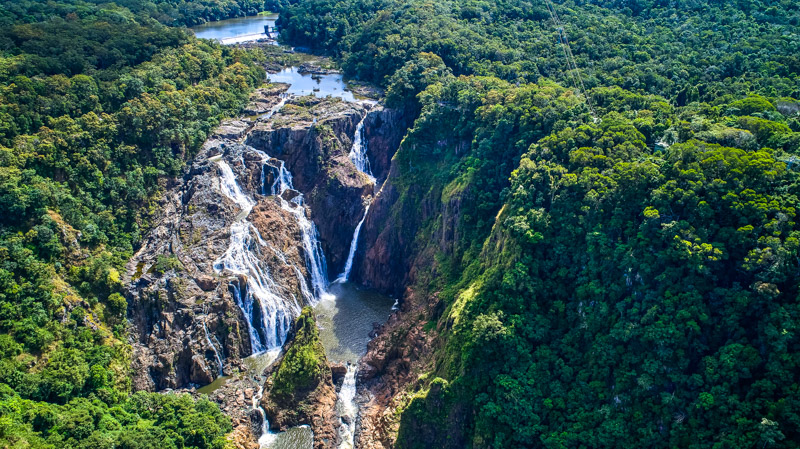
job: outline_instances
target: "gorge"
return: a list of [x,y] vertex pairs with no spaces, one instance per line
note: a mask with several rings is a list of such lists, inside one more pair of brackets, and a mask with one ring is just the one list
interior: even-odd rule
[[[250,368],[242,361],[254,357],[277,358],[303,306],[314,306],[320,321],[322,340],[329,362],[340,367],[335,379],[339,391],[334,412],[342,422],[331,431],[329,422],[304,422],[313,433],[316,447],[353,447],[357,419],[356,368],[373,328],[388,318],[393,300],[347,282],[357,256],[360,232],[369,214],[370,204],[377,192],[368,157],[388,162],[399,144],[403,125],[391,124],[399,115],[374,102],[328,95],[347,92],[340,78],[321,84],[322,90],[303,92],[292,86],[293,79],[310,79],[293,68],[268,77],[272,83],[254,92],[249,110],[267,112],[225,122],[205,144],[185,177],[166,196],[162,218],[129,264],[130,302],[136,313],[134,363],[136,388],[156,390],[192,388],[214,383],[215,387],[199,389],[222,401],[223,409],[240,408],[237,413],[263,447],[279,447],[289,437],[303,440],[301,427],[288,434],[263,435],[262,426],[249,424],[264,420],[263,429],[291,430],[260,407],[262,383],[272,363]],[[238,390],[249,389],[255,410],[250,412],[235,402],[238,395],[219,395],[235,385]],[[173,261],[170,269],[160,273],[153,268],[164,259]],[[338,276],[332,285],[327,277]]]

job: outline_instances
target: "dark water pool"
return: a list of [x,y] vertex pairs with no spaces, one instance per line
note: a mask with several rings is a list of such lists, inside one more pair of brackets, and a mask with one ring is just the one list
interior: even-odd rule
[[394,301],[388,297],[369,289],[350,283],[334,283],[329,288],[329,292],[336,298],[322,300],[315,308],[320,329],[320,336],[330,362],[345,362],[356,363],[360,357],[364,355],[373,329],[373,323],[383,324],[389,317]]

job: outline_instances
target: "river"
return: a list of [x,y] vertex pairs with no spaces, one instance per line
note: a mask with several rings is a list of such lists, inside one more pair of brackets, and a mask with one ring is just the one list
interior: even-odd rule
[[266,14],[264,15],[252,16],[209,22],[190,28],[198,38],[217,40],[224,44],[232,44],[251,41],[266,38],[264,26],[274,27],[279,14]]

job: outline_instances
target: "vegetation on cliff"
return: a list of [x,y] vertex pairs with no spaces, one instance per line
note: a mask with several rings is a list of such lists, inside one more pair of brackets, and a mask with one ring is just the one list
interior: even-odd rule
[[[130,397],[130,349],[126,341],[126,300],[121,294],[121,271],[138,244],[168,177],[177,176],[222,117],[238,110],[264,75],[254,54],[197,40],[184,30],[166,27],[154,2],[132,1],[123,6],[102,2],[61,0],[48,2],[4,0],[0,6],[0,175],[0,345],[0,447],[219,447],[230,425],[211,403],[142,394]],[[197,16],[185,11],[182,21]]]
[[287,424],[291,425],[310,424],[310,409],[316,405],[317,390],[325,386],[326,382],[330,383],[331,373],[319,335],[314,313],[312,307],[304,307],[297,319],[288,338],[284,355],[278,362],[268,382],[264,395],[265,409],[271,414],[280,414],[278,425]]
[[338,54],[348,73],[383,83],[394,102],[420,114],[394,159],[397,172],[390,180],[399,193],[389,223],[404,222],[403,210],[425,210],[426,221],[417,223],[414,253],[433,266],[415,267],[417,292],[440,293],[429,328],[440,336],[433,369],[411,386],[413,399],[402,408],[397,447],[794,447],[800,438],[798,303],[799,250],[797,154],[800,150],[800,90],[796,27],[800,14],[796,2],[737,1],[559,2],[555,5],[587,89],[581,95],[575,71],[569,69],[546,3],[400,0],[378,2],[307,0],[285,3],[280,20],[286,38]]
[[336,447],[339,440],[338,429],[341,423],[335,411],[337,396],[332,379],[332,373],[321,341],[313,309],[307,306],[303,308],[300,315],[295,322],[285,344],[284,353],[274,366],[265,386],[261,404],[273,430],[285,430],[290,427],[309,424],[313,432],[314,448],[319,449]]

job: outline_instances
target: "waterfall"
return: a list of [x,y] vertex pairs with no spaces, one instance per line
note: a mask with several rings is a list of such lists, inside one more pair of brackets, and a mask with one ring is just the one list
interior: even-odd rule
[[[301,238],[306,260],[306,264],[310,275],[313,294],[309,299],[312,305],[318,300],[329,296],[327,289],[328,285],[326,260],[320,243],[316,225],[307,217],[302,194],[294,190],[292,182],[292,175],[285,166],[285,162],[276,160],[279,164],[276,177],[270,187],[270,194],[278,197],[282,208],[294,216],[301,232]],[[256,150],[263,157],[262,167],[266,166],[270,157],[262,151]],[[265,168],[262,169],[262,191],[266,192],[266,184]],[[292,198],[287,200],[283,194],[290,190],[295,194]]]
[[215,355],[216,360],[219,368],[218,373],[219,377],[224,375],[223,370],[223,363],[219,353],[216,347],[212,341],[209,335],[206,322],[207,320],[206,307],[205,305],[203,311],[205,316],[202,322],[203,329],[205,334],[205,338],[207,342],[212,349]]
[[261,117],[261,119],[266,120],[270,119],[275,114],[281,109],[282,109],[285,104],[289,98],[289,94],[281,94],[281,100],[268,112]]
[[336,407],[342,422],[339,431],[341,439],[340,449],[353,449],[355,446],[354,442],[356,422],[358,411],[358,407],[355,401],[356,389],[356,379],[357,365],[348,363],[347,370],[339,395]]
[[217,273],[227,271],[241,276],[239,283],[233,283],[232,288],[239,307],[247,318],[252,352],[258,352],[282,346],[293,319],[300,313],[300,305],[296,300],[288,301],[277,294],[278,288],[271,277],[268,268],[261,260],[261,251],[268,246],[261,237],[258,230],[246,219],[255,203],[242,192],[230,167],[224,160],[220,159],[217,163],[221,170],[220,185],[223,194],[236,203],[241,209],[230,229],[230,244],[226,251],[214,264],[214,268]]
[[355,133],[352,147],[348,156],[358,170],[368,176],[372,183],[376,183],[376,180],[371,171],[370,165],[367,153],[367,146],[366,141],[364,138],[365,133],[364,126],[364,121],[366,120],[367,114],[365,115],[358,124]]
[[258,385],[258,389],[253,395],[251,401],[252,409],[257,412],[260,418],[260,432],[256,430],[255,435],[258,439],[259,447],[262,448],[272,447],[279,434],[270,431],[269,424],[265,411],[261,405],[261,401],[264,393],[265,373],[275,362],[278,358],[281,352],[280,348],[275,349],[252,355],[242,360],[243,364],[252,376],[252,380]]
[[[349,155],[350,159],[358,170],[370,178],[372,184],[376,183],[376,178],[372,175],[368,158],[366,141],[364,137],[365,132],[364,125],[367,115],[365,115],[358,124],[355,133],[352,146]],[[367,205],[362,218],[357,225],[354,231],[353,238],[350,245],[348,257],[343,271],[334,282],[341,283],[348,281],[358,244],[358,239],[361,228],[366,218],[370,206]]]
[[263,391],[264,389],[263,382],[259,382],[259,387],[257,393],[253,395],[252,402],[252,406],[259,414],[261,418],[261,434],[258,438],[258,443],[260,448],[268,448],[275,439],[276,435],[269,430],[269,423],[264,409],[260,406],[260,401],[263,396]]
[[350,245],[348,257],[343,271],[334,282],[343,283],[348,281],[357,248],[360,231],[369,211],[370,205],[366,206],[363,217],[357,225],[354,232],[352,241]]

